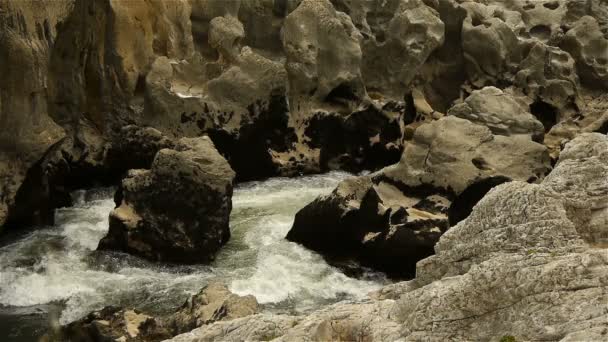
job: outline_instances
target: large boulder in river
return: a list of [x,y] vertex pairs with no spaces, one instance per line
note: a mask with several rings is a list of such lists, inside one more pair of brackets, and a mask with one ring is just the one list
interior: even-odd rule
[[533,182],[542,179],[550,169],[550,160],[546,147],[524,137],[493,135],[489,128],[452,116],[420,126],[406,146],[401,161],[373,174],[343,181],[330,195],[320,197],[298,212],[287,239],[323,253],[330,257],[352,257],[396,277],[410,277],[414,275],[416,261],[433,254],[433,247],[443,232],[466,217],[474,206],[492,187],[509,180],[516,180]]
[[198,138],[183,138],[177,142],[174,149],[162,149],[157,153],[150,170],[131,170],[122,183],[116,197],[117,207],[110,215],[110,228],[108,234],[100,241],[99,249],[117,249],[153,260],[191,263],[208,261],[213,259],[215,252],[228,241],[230,234],[228,222],[231,209],[232,183],[235,175],[227,162],[217,151],[208,136]]

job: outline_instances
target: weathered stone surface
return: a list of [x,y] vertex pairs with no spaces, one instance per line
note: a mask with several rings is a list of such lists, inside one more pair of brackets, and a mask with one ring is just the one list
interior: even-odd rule
[[175,143],[156,129],[149,127],[142,127],[133,125],[129,125],[123,127],[111,146],[107,152],[106,162],[109,166],[119,170],[140,169],[150,168],[157,152],[164,148],[173,148]]
[[[311,98],[316,101],[333,101],[337,105],[344,105],[349,106],[351,101],[358,101],[366,94],[362,82],[360,68],[362,54],[360,44],[361,35],[352,22],[351,18],[343,12],[337,12],[328,0],[304,0],[295,10],[286,17],[283,30],[283,41],[286,57],[286,69],[289,75],[290,101],[297,105],[303,102],[301,98],[307,99]],[[338,44],[341,49],[334,49]]]
[[504,92],[497,88],[493,87],[484,87],[483,89],[474,91],[465,101],[450,108],[447,114],[456,116],[487,127],[491,130],[493,134],[509,136],[516,135],[523,135],[531,137],[534,141],[542,141],[542,137],[544,133],[544,128],[541,122],[536,119],[528,110],[526,104],[519,101],[513,96]]
[[344,181],[329,195],[318,198],[296,214],[295,223],[286,238],[332,257],[354,257],[381,270],[398,277],[414,277],[416,262],[433,253],[433,247],[443,232],[467,216],[473,206],[492,187],[508,180],[535,181],[542,179],[551,168],[547,148],[524,137],[509,137],[491,134],[490,129],[453,116],[448,117],[420,126],[406,146],[399,163],[385,168],[371,175]]
[[602,32],[596,19],[590,16],[584,16],[576,22],[572,28],[566,32],[563,42],[559,45],[568,52],[576,59],[577,69],[582,81],[592,88],[608,89],[608,40]]
[[131,170],[123,181],[116,197],[117,207],[110,215],[110,231],[100,242],[99,249],[115,249],[138,255],[152,260],[182,262],[205,262],[213,259],[215,253],[230,237],[228,222],[231,209],[232,185],[234,173],[226,161],[217,151],[208,137],[199,138],[183,138],[178,141],[174,149],[162,149],[156,154],[150,170]]

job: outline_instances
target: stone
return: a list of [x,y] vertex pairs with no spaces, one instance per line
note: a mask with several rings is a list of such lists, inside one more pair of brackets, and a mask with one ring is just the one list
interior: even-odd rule
[[150,170],[131,170],[123,182],[115,197],[117,207],[110,215],[110,228],[108,234],[100,241],[98,249],[115,249],[138,255],[151,260],[189,263],[206,262],[212,260],[218,249],[227,242],[230,236],[228,221],[232,206],[231,202],[234,173],[227,162],[217,151],[208,136],[198,138],[183,138],[178,141],[173,149],[162,149],[156,154]]
[[[337,12],[328,0],[303,0],[298,7],[286,17],[283,29],[283,44],[286,57],[286,69],[289,76],[290,102],[296,105],[307,100],[332,102],[336,105],[349,107],[352,102],[356,103],[364,96],[365,92],[361,77],[360,67],[362,55],[360,44],[361,35],[352,22],[351,18],[343,12]],[[335,50],[334,46],[341,46]]]
[[604,89],[608,89],[608,40],[601,31],[597,20],[590,16],[584,16],[577,21],[571,29],[566,32],[564,39],[559,46],[570,54],[575,58],[576,62],[577,70],[582,81],[592,88]]
[[296,215],[294,223],[286,238],[327,255],[328,259],[353,258],[397,278],[413,278],[416,262],[432,254],[434,245],[446,230],[466,217],[474,206],[492,187],[510,180],[535,181],[541,180],[550,169],[550,161],[547,148],[524,137],[493,135],[488,128],[451,115],[419,127],[406,145],[400,162],[372,174],[343,181],[330,195],[320,197],[299,211]]
[[101,310],[93,312],[81,319],[56,328],[45,335],[41,340],[50,342],[58,340],[81,341],[113,341],[136,342],[141,341],[152,342],[163,341],[174,336],[217,321],[229,321],[255,314],[258,310],[258,304],[253,296],[239,296],[232,293],[221,283],[211,283],[189,298],[183,305],[172,312],[161,315],[150,315],[135,309],[115,307],[106,307]]
[[362,54],[362,64],[361,69],[366,88],[397,99],[401,98],[421,67],[426,61],[434,50],[444,43],[444,24],[436,11],[419,0],[402,1],[364,2],[359,4],[363,13],[357,13],[351,10],[351,17],[361,18],[361,22],[357,24],[362,28],[363,39],[361,43]]
[[211,283],[203,288],[200,292],[192,296],[174,313],[164,319],[164,325],[170,329],[173,336],[182,333],[190,331],[198,327],[222,320],[230,320],[255,314],[259,311],[259,306],[256,299],[252,295],[240,296],[231,293],[226,286],[220,283]]
[[109,165],[118,170],[141,169],[150,168],[155,157],[158,151],[164,148],[173,148],[175,144],[173,141],[156,129],[149,127],[142,127],[134,125],[128,125],[123,127],[111,146],[107,152],[106,161]]
[[508,136],[517,135],[522,135],[530,137],[533,141],[541,142],[544,134],[544,128],[541,122],[539,121],[529,112],[524,103],[517,100],[514,96],[510,95],[495,87],[485,87],[481,89],[473,91],[465,101],[450,108],[447,114],[456,116],[487,127],[491,130],[493,134]]

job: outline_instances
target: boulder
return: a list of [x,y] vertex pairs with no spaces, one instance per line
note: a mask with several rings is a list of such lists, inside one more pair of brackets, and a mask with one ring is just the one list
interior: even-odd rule
[[456,116],[470,121],[474,123],[486,126],[491,130],[493,134],[506,136],[519,135],[527,136],[538,142],[542,142],[542,138],[544,134],[544,128],[541,122],[536,119],[529,111],[525,103],[495,87],[484,87],[483,89],[473,91],[464,101],[450,108],[447,114]]
[[322,253],[332,259],[347,257],[356,259],[396,277],[410,278],[414,276],[416,262],[432,254],[434,245],[446,230],[466,217],[477,202],[493,187],[509,180],[540,181],[551,168],[547,148],[524,137],[509,137],[491,134],[490,129],[453,116],[449,116],[420,126],[406,146],[399,163],[385,168],[371,175],[345,180],[329,195],[320,197],[298,212],[293,225],[286,238]]
[[110,213],[110,228],[108,234],[100,241],[98,249],[115,249],[138,255],[151,260],[192,263],[211,261],[219,248],[228,241],[230,234],[228,222],[231,209],[232,184],[234,177],[234,173],[227,162],[217,151],[208,136],[198,138],[183,138],[178,141],[173,149],[162,149],[156,154],[150,170],[131,170],[124,180],[115,198],[118,206]]

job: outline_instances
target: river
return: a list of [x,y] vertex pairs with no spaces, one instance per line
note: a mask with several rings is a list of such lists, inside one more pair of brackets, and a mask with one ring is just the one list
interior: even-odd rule
[[110,305],[133,307],[152,314],[167,312],[176,307],[211,281],[223,281],[235,294],[253,294],[268,312],[302,313],[344,299],[358,299],[388,282],[382,274],[363,269],[357,279],[346,276],[341,270],[330,265],[319,255],[284,239],[291,226],[296,212],[319,195],[330,193],[339,181],[351,175],[340,172],[333,172],[328,174],[290,178],[273,178],[268,180],[238,184],[234,192],[231,219],[231,238],[212,264],[184,266],[152,263],[123,253],[95,251],[99,240],[107,233],[109,212],[113,209],[113,190],[108,188],[77,191],[73,193],[74,206],[56,210],[55,225],[4,236],[0,249],[0,341],[31,341],[45,332],[50,324],[64,324],[77,319],[89,312]]

